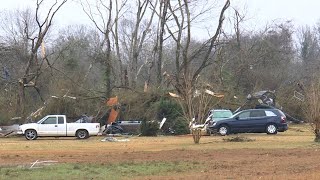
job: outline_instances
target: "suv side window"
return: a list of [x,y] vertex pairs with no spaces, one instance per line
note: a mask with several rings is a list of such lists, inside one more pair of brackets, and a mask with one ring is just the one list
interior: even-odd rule
[[248,111],[244,112],[243,112],[238,115],[239,119],[245,119],[250,117],[250,112]]
[[266,115],[264,110],[255,110],[250,112],[250,117],[262,117],[266,116]]

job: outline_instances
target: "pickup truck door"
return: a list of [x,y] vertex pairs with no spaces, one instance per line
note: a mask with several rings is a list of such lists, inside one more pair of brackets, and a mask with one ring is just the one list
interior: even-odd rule
[[58,135],[61,136],[67,136],[66,129],[67,122],[65,122],[65,118],[62,116],[58,116],[57,132]]
[[41,124],[39,124],[38,129],[38,135],[47,136],[55,136],[59,135],[57,133],[58,131],[57,130],[58,126],[57,121],[57,117],[54,117],[50,116],[52,117],[47,117],[43,122],[42,120]]

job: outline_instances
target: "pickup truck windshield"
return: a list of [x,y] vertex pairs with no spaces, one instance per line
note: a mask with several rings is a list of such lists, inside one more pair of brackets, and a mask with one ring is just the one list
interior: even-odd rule
[[43,120],[41,120],[36,123],[41,124],[57,124],[57,118],[55,117],[47,117],[46,119],[42,121]]
[[57,117],[46,117],[45,119],[41,119],[36,123],[39,124],[64,124],[64,118],[62,116],[58,116],[58,120]]

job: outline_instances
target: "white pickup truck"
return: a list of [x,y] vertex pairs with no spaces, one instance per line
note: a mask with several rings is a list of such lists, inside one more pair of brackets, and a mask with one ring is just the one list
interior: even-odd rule
[[98,135],[98,134],[100,130],[100,124],[98,123],[67,123],[65,115],[47,115],[36,123],[31,123],[20,125],[19,128],[18,134],[23,134],[27,140],[34,140],[41,136],[50,137],[48,136],[55,137],[60,137],[75,136],[80,139],[85,139],[89,137],[94,135]]

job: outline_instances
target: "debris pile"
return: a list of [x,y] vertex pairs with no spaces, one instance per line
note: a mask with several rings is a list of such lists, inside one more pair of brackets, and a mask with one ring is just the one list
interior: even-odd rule
[[45,166],[52,165],[58,162],[59,161],[54,161],[50,160],[46,161],[42,161],[36,160],[35,162],[31,163],[30,169],[37,168],[41,168]]
[[101,142],[126,142],[130,141],[130,140],[126,138],[127,139],[119,139],[112,137],[107,137],[103,139],[102,138]]
[[16,125],[8,126],[4,126],[0,127],[0,137],[6,137],[14,135],[16,135],[19,127],[19,125],[15,124]]

